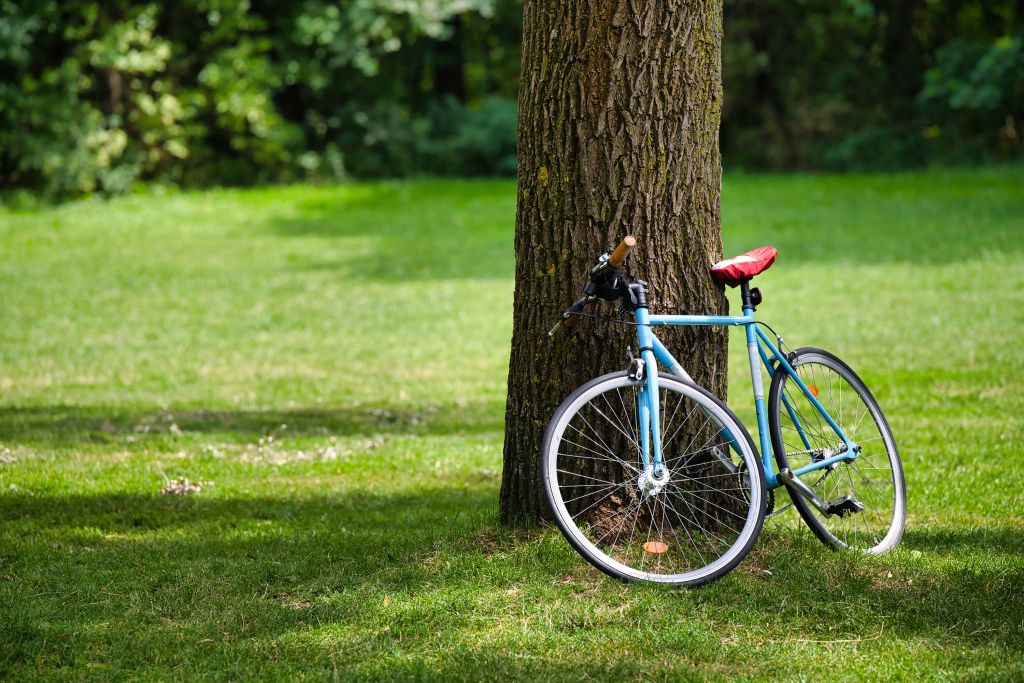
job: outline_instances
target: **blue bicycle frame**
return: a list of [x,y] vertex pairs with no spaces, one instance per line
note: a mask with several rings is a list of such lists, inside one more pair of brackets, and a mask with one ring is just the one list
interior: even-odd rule
[[[645,384],[640,392],[639,409],[642,455],[645,469],[652,466],[656,472],[661,472],[662,462],[660,429],[652,429],[651,425],[660,425],[658,393],[658,363],[667,368],[670,374],[692,381],[689,375],[653,332],[652,328],[658,326],[741,326],[745,329],[760,446],[767,487],[772,490],[784,485],[776,475],[773,460],[774,451],[769,436],[761,364],[765,366],[770,377],[779,370],[786,372],[803,394],[845,445],[845,449],[833,456],[816,461],[792,472],[795,477],[826,468],[838,462],[855,459],[859,454],[859,447],[851,441],[798,375],[785,356],[772,342],[756,323],[753,306],[743,306],[743,316],[666,315],[651,315],[647,308],[637,308],[635,314],[639,346],[645,365]],[[813,449],[794,410],[787,397],[783,395],[782,402],[806,448]],[[738,451],[738,446],[734,437],[727,433],[724,438]]]

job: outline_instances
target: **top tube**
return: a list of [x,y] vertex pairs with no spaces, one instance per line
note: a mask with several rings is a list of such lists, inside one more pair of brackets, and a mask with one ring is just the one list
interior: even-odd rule
[[752,324],[755,320],[751,310],[745,316],[715,316],[693,315],[650,315],[648,322],[651,326],[738,326]]

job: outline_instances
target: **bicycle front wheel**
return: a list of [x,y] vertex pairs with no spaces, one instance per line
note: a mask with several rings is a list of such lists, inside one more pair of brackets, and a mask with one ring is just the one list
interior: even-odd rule
[[[831,503],[837,512],[828,514],[821,512],[796,492],[789,490],[794,505],[813,533],[825,544],[840,549],[852,549],[870,553],[883,553],[895,547],[902,537],[906,515],[906,495],[903,468],[893,435],[879,405],[864,383],[849,366],[832,354],[817,348],[800,348],[787,359],[797,374],[833,420],[861,450],[857,458],[837,463],[825,469],[812,471],[800,478],[826,503]],[[769,393],[769,422],[775,456],[780,469],[795,469],[834,456],[846,446],[786,372],[775,371]]]
[[693,586],[719,578],[741,562],[755,542],[763,524],[766,493],[763,469],[750,436],[732,412],[718,399],[697,385],[661,375],[658,380],[664,472],[659,476],[642,462],[638,414],[642,385],[620,372],[595,379],[576,390],[557,410],[548,427],[543,444],[541,466],[545,495],[557,525],[570,543],[588,562],[607,574],[620,579]]

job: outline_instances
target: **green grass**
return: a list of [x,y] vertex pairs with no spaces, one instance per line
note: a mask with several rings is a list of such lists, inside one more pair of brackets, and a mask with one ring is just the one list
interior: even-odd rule
[[[780,260],[759,282],[767,300],[758,312],[795,346],[814,344],[836,351],[862,373],[888,413],[905,459],[909,499],[909,524],[902,548],[887,557],[864,558],[828,552],[788,513],[771,521],[749,559],[728,577],[701,590],[670,590],[612,582],[588,567],[554,531],[505,531],[496,524],[511,308],[515,190],[510,182],[433,182],[225,191],[86,202],[28,213],[0,212],[0,677],[276,678],[603,679],[1021,679],[1024,675],[1024,482],[1020,451],[1024,433],[1024,167],[888,176],[798,177],[728,176],[722,194],[727,253],[771,242],[780,248]],[[751,417],[741,346],[734,337],[731,403],[745,420]],[[166,475],[216,483],[190,497],[160,496]]]

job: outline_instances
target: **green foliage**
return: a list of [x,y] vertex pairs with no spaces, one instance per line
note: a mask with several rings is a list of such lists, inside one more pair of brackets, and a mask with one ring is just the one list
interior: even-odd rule
[[931,123],[926,133],[930,139],[944,143],[941,147],[946,153],[984,159],[990,150],[1004,158],[1010,158],[1024,148],[1024,132],[1018,128],[1024,121],[1018,121],[1017,114],[1024,111],[1024,31],[1014,36],[1001,38],[989,45],[957,40],[937,52],[935,66],[927,72],[924,87],[918,101]]
[[934,162],[957,162],[1018,158],[1024,150],[1018,128],[1024,120],[1021,92],[1020,38],[1010,38],[1020,30],[1020,4],[1004,0],[992,2],[916,3],[899,0],[803,0],[727,0],[724,58],[726,105],[723,115],[723,152],[728,162],[744,166],[777,168],[898,169]]
[[347,169],[357,177],[402,177],[423,173],[442,176],[513,176],[516,169],[516,107],[514,102],[499,98],[486,98],[475,107],[467,107],[450,96],[431,103],[424,115],[410,117],[404,109],[391,102],[380,102],[349,113],[350,123],[342,128],[337,145],[344,149],[361,148],[367,153],[358,157],[350,157]]
[[516,152],[517,108],[514,101],[494,97],[483,100],[477,107],[467,108],[450,98],[437,102],[430,111],[431,133],[424,138],[424,167],[438,175],[505,176],[514,175],[517,167]]
[[[491,92],[467,93],[464,83],[443,83],[434,58],[448,44],[458,43],[461,54],[474,58],[488,47],[490,20],[508,24],[516,3],[493,0],[436,0],[414,3],[397,0],[354,0],[337,4],[313,0],[300,4],[277,2],[256,9],[246,0],[185,0],[176,4],[39,0],[22,4],[2,0],[0,10],[0,186],[32,188],[47,197],[130,191],[138,182],[154,180],[190,184],[240,184],[314,177],[342,178],[348,170],[371,176],[436,172],[468,175],[510,172],[508,141],[516,129],[505,106],[493,104]],[[434,101],[471,127],[467,132],[447,130],[443,138],[428,139],[435,124]],[[468,138],[488,129],[477,112],[494,112],[505,126],[481,145]],[[476,61],[482,63],[516,56],[517,50],[491,50]],[[463,16],[474,35],[454,35]],[[449,105],[446,88],[453,88],[461,101]],[[467,80],[465,65],[456,63],[462,80]]]
[[137,179],[246,182],[255,179],[286,179],[293,151],[302,149],[301,130],[281,119],[273,100],[280,78],[268,55],[271,40],[256,36],[266,23],[247,14],[247,3],[224,2],[225,13],[205,1],[180,3],[174,11],[200,18],[212,28],[188,39],[176,32],[173,11],[158,5],[41,2],[37,6],[2,4],[1,31],[15,36],[0,57],[0,66],[9,77],[0,93],[4,137],[0,139],[0,179],[11,184],[37,188],[46,195],[63,196],[97,191],[120,192],[130,189]]
[[382,58],[397,53],[420,35],[435,39],[447,39],[453,36],[448,22],[454,17],[468,13],[477,13],[485,17],[494,14],[494,0],[428,0],[424,2],[409,2],[405,0],[356,0],[339,4],[316,0],[307,0],[295,20],[293,39],[299,44],[314,51],[313,69],[321,69],[311,86],[322,90],[331,84],[325,73],[353,67],[364,76],[375,76],[380,72]]
[[[512,174],[522,19],[522,0],[269,0],[182,0],[173,4],[156,0],[0,0],[0,189],[19,188],[52,198],[130,191],[146,182],[188,185],[242,184],[355,177],[397,177],[428,174],[467,176]],[[903,168],[937,162],[955,163],[1015,159],[1024,154],[1020,8],[1012,0],[910,3],[899,0],[727,0],[724,52],[725,94],[722,145],[727,165],[783,169]]]

